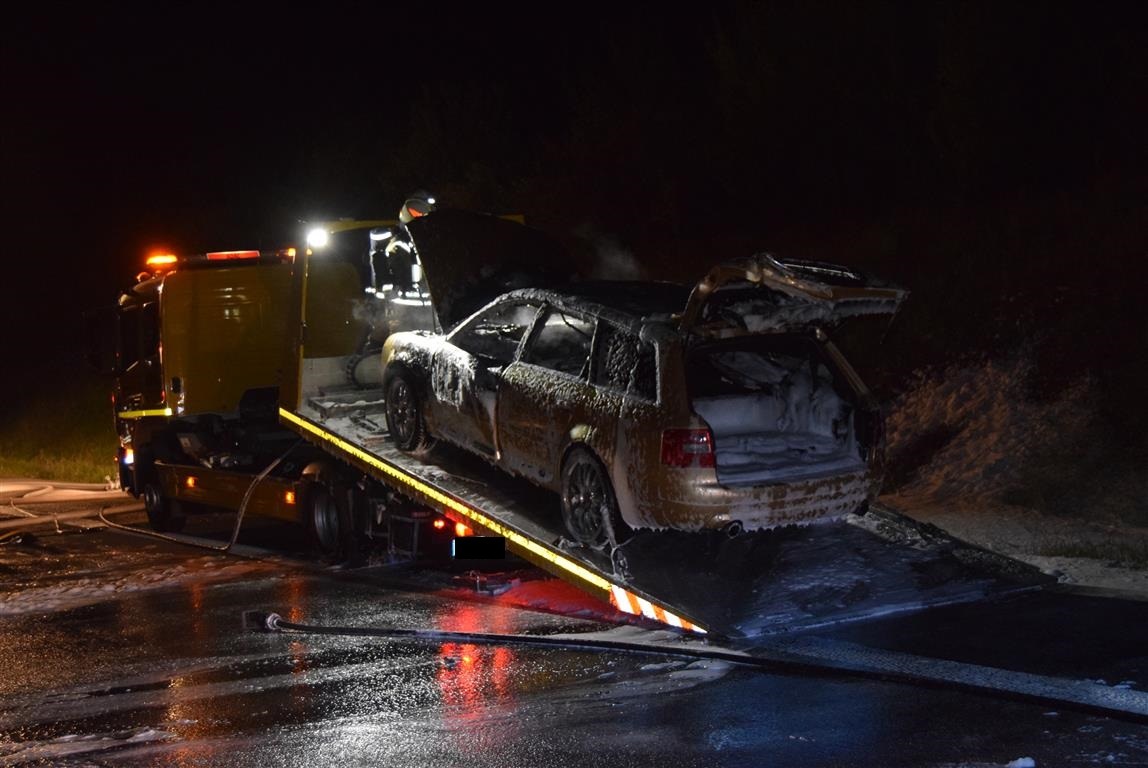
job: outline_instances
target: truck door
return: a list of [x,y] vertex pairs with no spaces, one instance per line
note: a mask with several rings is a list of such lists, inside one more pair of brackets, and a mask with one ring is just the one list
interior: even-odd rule
[[119,337],[116,352],[116,368],[118,372],[116,387],[117,411],[139,411],[161,409],[166,407],[159,350],[159,320],[158,303],[154,300],[141,304],[128,304],[121,309],[119,317]]

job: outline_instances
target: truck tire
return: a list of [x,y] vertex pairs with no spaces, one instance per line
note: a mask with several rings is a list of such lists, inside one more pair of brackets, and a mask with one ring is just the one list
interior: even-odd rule
[[313,549],[318,557],[332,564],[357,564],[360,557],[358,534],[359,527],[356,523],[347,487],[336,483],[318,481],[313,483],[308,493],[307,524]]
[[615,545],[629,536],[630,529],[622,520],[610,479],[603,465],[591,451],[582,447],[576,447],[571,450],[563,464],[561,476],[561,505],[563,520],[568,532],[578,543],[596,548],[604,548],[608,545]]
[[393,375],[387,382],[385,396],[385,412],[387,427],[393,441],[400,450],[417,455],[423,455],[429,452],[434,442],[428,432],[423,413],[423,403],[417,389],[406,373],[399,372]]
[[344,532],[344,517],[332,488],[325,483],[317,482],[312,485],[308,495],[307,522],[313,546],[319,556],[328,560],[339,560],[343,546]]
[[179,502],[165,496],[157,483],[149,482],[144,485],[141,493],[150,527],[156,532],[178,532],[182,530],[186,522],[186,516]]

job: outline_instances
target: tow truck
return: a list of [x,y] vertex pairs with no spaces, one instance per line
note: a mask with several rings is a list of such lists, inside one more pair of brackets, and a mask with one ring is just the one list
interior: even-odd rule
[[[419,257],[434,252],[442,263],[411,265],[412,295],[364,283],[368,234],[382,232],[394,222],[341,222],[327,226],[327,234],[358,240],[350,250],[314,245],[274,252],[236,251],[158,260],[118,302],[119,340],[115,402],[121,487],[144,500],[152,528],[175,532],[198,504],[231,509],[301,523],[323,557],[360,562],[366,546],[385,548],[390,556],[408,556],[449,543],[458,557],[504,549],[633,616],[692,634],[747,635],[766,626],[806,626],[875,610],[966,599],[1040,580],[1033,574],[880,507],[833,523],[733,537],[720,533],[639,533],[622,547],[594,548],[567,540],[556,495],[507,476],[476,457],[440,445],[426,457],[404,454],[387,437],[378,356],[362,355],[381,299],[420,300],[458,316],[484,290],[512,287],[564,258],[560,245],[518,221],[488,215],[455,213],[449,232],[435,228],[435,214],[421,219],[414,239]],[[827,557],[837,559],[831,579],[822,578]],[[435,311],[425,321],[438,331]],[[497,267],[484,259],[499,253]]]

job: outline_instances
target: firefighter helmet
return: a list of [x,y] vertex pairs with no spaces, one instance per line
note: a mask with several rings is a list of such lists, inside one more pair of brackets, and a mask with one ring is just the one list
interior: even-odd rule
[[410,194],[404,202],[399,214],[400,221],[405,224],[434,210],[436,201],[434,196],[424,190],[420,190]]

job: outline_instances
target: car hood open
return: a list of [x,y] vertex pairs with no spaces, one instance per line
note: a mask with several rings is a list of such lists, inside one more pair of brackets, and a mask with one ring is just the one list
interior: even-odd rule
[[906,290],[840,265],[776,258],[767,254],[758,254],[751,257],[733,260],[714,267],[692,290],[680,318],[681,332],[710,336],[799,330],[814,327],[834,327],[850,317],[895,314],[908,294]]
[[425,275],[433,307],[442,330],[446,331],[497,296],[516,288],[551,286],[561,281],[571,266],[570,256],[559,242],[542,232],[526,226],[515,219],[452,209],[440,209],[410,222],[407,227]]

